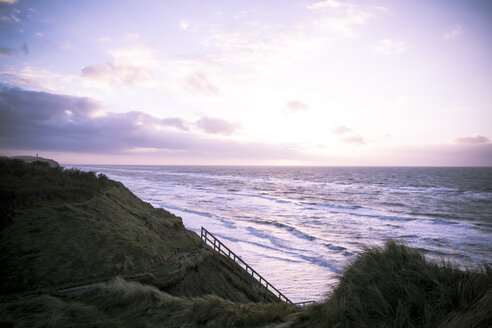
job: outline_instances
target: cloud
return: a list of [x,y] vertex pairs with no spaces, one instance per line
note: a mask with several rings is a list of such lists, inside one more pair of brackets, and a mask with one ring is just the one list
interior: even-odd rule
[[133,33],[127,33],[125,37],[126,39],[131,40],[135,40],[139,38],[139,34],[135,32],[131,32]]
[[196,65],[205,70],[214,64],[214,68],[224,69],[226,75],[231,76],[229,69],[234,67],[236,74],[239,69],[241,78],[264,76],[284,67],[289,67],[295,62],[319,53],[320,49],[337,40],[357,37],[356,27],[365,24],[369,18],[377,16],[381,11],[370,7],[359,6],[351,3],[334,1],[326,2],[337,8],[332,8],[320,4],[307,6],[308,12],[301,13],[302,21],[287,25],[264,23],[260,20],[248,25],[248,30],[233,29],[225,24],[216,24],[211,26],[211,33],[203,42],[210,51],[205,54],[193,56],[182,56],[179,63],[189,65]]
[[295,113],[305,111],[307,111],[309,107],[308,106],[308,105],[300,101],[296,100],[292,101],[288,101],[286,105],[287,107],[285,111],[285,112],[290,113]]
[[480,135],[476,135],[472,137],[461,137],[454,140],[454,143],[458,144],[467,145],[485,144],[490,142],[489,138]]
[[16,49],[4,46],[0,46],[0,55],[7,56],[11,56],[15,55],[20,51],[26,55],[30,54],[29,53],[29,49],[26,43],[24,42],[22,46],[18,49]]
[[351,132],[351,129],[345,126],[338,126],[331,129],[331,132],[335,134],[343,134],[349,132]]
[[394,165],[417,166],[492,166],[492,143],[473,144],[451,144],[411,146],[400,146],[389,148],[382,150],[372,150],[374,161],[368,164],[372,165],[381,165],[390,166]]
[[307,6],[308,9],[312,9],[329,8],[340,8],[346,5],[345,3],[339,1],[333,0],[327,0],[325,1],[313,3],[312,5]]
[[30,66],[26,66],[20,70],[14,70],[0,71],[0,77],[2,78],[3,82],[18,85],[26,85],[32,87],[46,89],[51,90],[58,89],[62,86],[67,84],[75,77],[71,75],[63,75],[51,72],[47,70],[42,69],[38,69]]
[[208,117],[204,116],[195,122],[195,124],[198,128],[207,133],[214,134],[230,135],[234,133],[242,127],[239,123],[232,123],[222,119],[218,118]]
[[362,145],[366,143],[365,142],[363,138],[359,136],[351,136],[346,138],[342,141],[348,144],[358,145]]
[[106,64],[106,65],[85,66],[81,71],[81,76],[86,79],[112,85],[116,84],[123,85],[134,85],[151,80],[152,78],[152,74],[144,68],[135,66]]
[[88,98],[58,95],[42,92],[26,91],[19,88],[11,88],[4,86],[0,86],[0,106],[2,122],[5,129],[9,129],[8,125],[14,126],[19,123],[27,125],[34,125],[38,123],[64,120],[73,121],[74,119],[91,118],[101,116],[104,112],[101,104]]
[[319,14],[319,16],[313,21],[315,25],[321,28],[326,32],[335,32],[337,36],[336,38],[353,38],[357,36],[357,34],[354,28],[357,25],[363,25],[370,17],[375,17],[377,11],[381,12],[381,10],[377,8],[366,8],[353,3],[333,0],[320,1],[306,7],[311,10]]
[[190,26],[189,22],[188,21],[183,19],[183,21],[182,19],[179,23],[179,27],[180,25],[181,30],[187,30]]
[[197,93],[203,93],[218,94],[219,92],[218,88],[214,85],[213,85],[205,74],[200,72],[196,72],[188,75],[185,79],[183,83],[184,85],[184,89],[190,92]]
[[454,26],[452,30],[445,33],[444,33],[443,37],[445,40],[449,40],[454,39],[458,37],[464,33],[464,29],[462,25],[460,24],[458,24]]
[[4,3],[13,4],[17,2],[19,0],[0,0],[0,3]]
[[379,11],[386,12],[384,13],[389,12],[389,9],[383,6],[376,6],[373,8]]
[[407,42],[405,41],[395,41],[387,39],[383,39],[385,40],[380,41],[377,46],[372,48],[373,52],[373,53],[386,55],[388,56],[402,53],[406,51],[407,49]]
[[[133,154],[149,151],[161,154],[165,161],[168,155],[201,160],[207,158],[216,163],[218,158],[251,160],[256,159],[294,160],[302,156],[292,145],[275,145],[263,143],[242,143],[226,139],[209,138],[205,135],[185,131],[186,124],[181,118],[160,118],[141,112],[135,111],[122,113],[104,112],[102,104],[89,98],[78,97],[25,90],[0,84],[0,149],[17,151],[30,150],[71,153],[110,154]],[[211,133],[226,133],[235,131],[239,125],[216,118],[203,118],[195,123]]]
[[167,119],[163,119],[159,122],[164,126],[170,126],[184,131],[188,131],[189,130],[188,125],[183,119],[179,118],[165,118]]
[[15,50],[11,48],[3,46],[0,46],[0,55],[7,56],[12,56],[15,52]]
[[72,44],[70,42],[66,41],[67,42],[61,42],[63,43],[59,44],[58,48],[62,51],[67,52],[72,50],[73,48]]

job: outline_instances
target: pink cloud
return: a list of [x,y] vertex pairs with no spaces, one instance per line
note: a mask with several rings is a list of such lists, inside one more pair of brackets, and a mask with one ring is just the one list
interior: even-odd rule
[[462,25],[461,24],[457,24],[451,31],[446,32],[443,36],[444,39],[447,40],[454,39],[458,37],[464,33],[464,29]]
[[351,131],[351,129],[345,126],[339,126],[332,128],[331,132],[335,134],[343,134]]
[[167,119],[163,119],[160,121],[161,125],[165,126],[169,126],[185,131],[189,130],[188,129],[188,127],[186,123],[183,119],[179,118],[165,118]]
[[454,140],[455,143],[460,144],[466,144],[470,145],[475,144],[480,144],[489,143],[490,141],[487,137],[479,135],[475,135],[477,136],[469,137],[461,137]]
[[222,119],[218,118],[208,117],[204,116],[194,123],[198,128],[207,133],[214,134],[219,134],[228,135],[232,134],[242,127],[239,123],[232,123]]
[[82,69],[81,76],[84,78],[95,81],[103,82],[109,84],[123,84],[132,85],[147,81],[152,79],[152,74],[144,68],[135,66],[106,64],[106,65],[87,66]]
[[287,102],[287,107],[286,112],[289,113],[296,113],[298,112],[307,111],[309,107],[308,106],[308,105],[300,101],[296,100],[292,101]]
[[213,85],[205,74],[200,72],[196,72],[189,75],[185,78],[184,85],[185,90],[196,93],[205,93],[218,94],[219,92],[218,88],[214,85]]
[[360,145],[365,144],[365,142],[363,138],[359,136],[350,136],[352,137],[348,137],[342,140],[344,141],[344,142],[349,144]]

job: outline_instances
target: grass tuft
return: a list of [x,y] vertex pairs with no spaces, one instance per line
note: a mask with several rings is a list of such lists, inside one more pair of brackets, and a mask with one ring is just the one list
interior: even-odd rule
[[161,291],[154,287],[117,278],[104,286],[96,287],[83,294],[60,299],[52,296],[43,296],[21,301],[7,307],[0,304],[0,310],[7,314],[0,320],[0,325],[14,324],[19,326],[40,327],[48,326],[55,327],[177,327],[264,327],[285,322],[293,311],[292,306],[280,303],[260,303],[238,304],[212,295],[204,297],[190,298],[184,298],[176,297]]
[[375,247],[367,248],[354,262],[347,267],[334,291],[327,296],[326,302],[311,307],[308,312],[299,319],[298,327],[422,327],[455,327],[454,322],[464,322],[464,318],[473,317],[473,321],[462,327],[486,327],[485,322],[492,322],[492,305],[491,301],[492,283],[492,270],[490,266],[483,266],[462,270],[458,266],[448,262],[437,263],[429,261],[419,252],[389,239],[383,248]]

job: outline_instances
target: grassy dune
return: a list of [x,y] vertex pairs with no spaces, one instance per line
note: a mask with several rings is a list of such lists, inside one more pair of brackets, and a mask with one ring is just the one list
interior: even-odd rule
[[0,294],[47,292],[72,286],[110,280],[116,276],[147,283],[176,295],[195,296],[215,294],[227,299],[240,302],[258,301],[263,298],[240,273],[227,266],[211,251],[201,246],[200,239],[195,233],[185,229],[180,218],[162,209],[157,209],[139,199],[120,183],[108,179],[102,175],[97,176],[92,172],[84,172],[51,167],[41,162],[27,164],[22,161],[2,159],[0,163],[0,186],[2,217],[0,236]]
[[428,261],[421,253],[393,241],[388,241],[383,248],[368,248],[352,263],[345,270],[336,289],[328,296],[325,302],[311,307],[296,320],[294,327],[489,327],[492,322],[492,268],[488,266],[476,267],[463,270],[450,263],[436,263]]
[[[486,266],[462,269],[452,264],[430,262],[419,252],[390,240],[382,247],[366,248],[344,271],[336,288],[321,303],[301,309],[284,303],[266,302],[257,288],[226,260],[200,245],[198,236],[184,228],[180,218],[141,201],[121,184],[91,173],[49,167],[41,163],[26,164],[21,161],[0,160],[0,184],[2,219],[0,236],[0,327],[284,327],[489,327],[492,322],[492,267]],[[106,283],[72,293],[59,293],[60,288],[101,281]],[[37,293],[28,297],[24,293],[33,291]]]
[[196,249],[199,242],[196,235],[188,231],[183,227],[181,219],[161,209],[156,209],[140,200],[119,183],[109,180],[105,177],[73,170],[66,170],[46,166],[11,162],[10,166],[4,165],[2,177],[2,194],[12,193],[9,201],[15,206],[10,210],[9,218],[0,232],[0,259],[3,265],[0,270],[0,291],[4,293],[36,290],[40,288],[95,281],[118,275],[125,275],[145,272],[163,263],[176,252]]
[[345,269],[338,286],[322,303],[301,309],[284,303],[237,303],[212,295],[203,297],[187,298],[173,296],[154,287],[117,278],[106,285],[95,287],[81,294],[61,297],[47,295],[15,301],[8,304],[0,304],[0,313],[4,314],[0,324],[16,323],[20,327],[87,327],[283,327],[478,327],[489,328],[492,321],[492,269],[485,267],[463,271],[449,264],[437,264],[426,261],[424,257],[412,249],[390,241],[382,248],[369,248]]
[[243,304],[231,302],[213,295],[191,299],[172,296],[151,286],[115,279],[106,286],[94,288],[83,294],[66,298],[61,298],[45,295],[11,304],[7,307],[0,306],[0,311],[6,313],[3,324],[16,322],[19,326],[32,327],[89,327],[240,327],[259,327],[281,323],[289,319],[293,312],[293,306],[282,303],[253,303]]

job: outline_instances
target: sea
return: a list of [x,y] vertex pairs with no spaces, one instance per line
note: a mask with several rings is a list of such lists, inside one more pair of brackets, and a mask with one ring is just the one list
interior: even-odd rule
[[291,300],[295,302],[324,299],[335,286],[344,269],[365,247],[382,245],[389,238],[400,241],[423,252],[430,259],[436,261],[448,260],[464,267],[485,263],[492,264],[492,168],[386,167],[267,167],[201,166],[106,166],[66,165],[65,167],[97,172],[121,182],[140,198],[156,207],[163,208],[181,217],[185,226],[199,234],[202,226],[218,238]]

